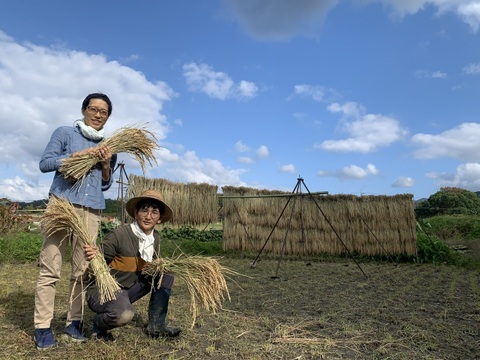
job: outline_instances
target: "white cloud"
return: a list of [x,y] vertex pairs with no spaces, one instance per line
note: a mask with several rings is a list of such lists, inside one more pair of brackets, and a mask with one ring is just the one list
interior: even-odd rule
[[245,157],[238,157],[237,160],[239,163],[248,164],[253,164],[254,162],[254,160],[252,158],[244,156]]
[[379,172],[375,165],[371,164],[368,164],[367,167],[368,172],[371,174],[376,176],[379,175]]
[[397,178],[392,185],[392,187],[399,188],[409,187],[413,187],[415,184],[415,180],[413,179],[414,178],[401,176]]
[[480,151],[480,143],[478,139],[480,138],[480,124],[476,123],[463,123],[458,126],[437,135],[425,134],[415,134],[412,138],[412,143],[420,148],[413,153],[417,159],[433,159],[443,157],[449,157],[456,158],[463,161],[475,162],[478,158]]
[[26,180],[16,175],[13,179],[0,179],[0,198],[7,198],[13,201],[24,201],[26,202],[35,200],[46,199],[47,197],[48,191],[50,184],[41,186],[27,182]]
[[246,184],[240,180],[240,175],[247,171],[243,169],[227,169],[222,165],[220,161],[212,159],[199,159],[194,151],[187,151],[186,153],[177,157],[174,162],[163,161],[161,171],[165,173],[166,177],[175,181],[190,183],[206,183],[219,186],[220,187],[225,185],[238,186],[246,186]]
[[480,74],[480,63],[471,63],[463,68],[463,71],[467,74],[476,75]]
[[165,116],[160,115],[163,102],[172,99],[176,94],[164,83],[153,84],[147,81],[142,74],[113,61],[109,62],[102,56],[94,55],[62,49],[52,49],[28,44],[20,45],[4,35],[0,40],[0,116],[0,130],[3,136],[0,162],[15,163],[20,167],[24,161],[38,160],[51,134],[56,127],[63,125],[72,125],[74,120],[81,117],[80,109],[83,98],[90,92],[102,91],[108,94],[113,103],[113,113],[106,126],[106,130],[109,134],[116,128],[137,122],[139,118],[148,123],[159,139],[163,139],[167,135],[168,127]]
[[444,79],[447,78],[447,73],[439,71],[436,71],[432,73],[432,78]]
[[392,9],[395,16],[402,17],[414,14],[425,9],[427,6],[431,6],[435,7],[437,16],[440,16],[446,13],[455,13],[460,19],[469,26],[472,32],[478,31],[480,24],[480,3],[476,0],[357,0],[357,2],[369,3],[380,2],[386,5]]
[[258,158],[263,159],[269,156],[269,152],[268,147],[264,146],[266,145],[261,145],[255,152]]
[[472,191],[480,191],[480,164],[472,162],[473,163],[465,163],[458,166],[454,174],[442,173],[428,173],[426,176],[436,180],[437,185],[440,187],[458,187]]
[[258,87],[252,82],[242,80],[239,84],[237,89],[238,95],[239,97],[244,98],[252,98],[256,96],[258,91]]
[[370,164],[365,168],[362,168],[356,165],[353,165],[347,166],[336,172],[336,176],[339,178],[344,179],[359,179],[367,177],[369,175],[376,175],[379,173],[378,172],[374,165]]
[[468,1],[462,4],[459,4],[457,11],[458,14],[463,21],[468,24],[473,32],[477,32],[480,26],[480,3],[477,1]]
[[353,165],[346,166],[332,173],[323,169],[316,174],[320,177],[330,177],[330,176],[338,178],[344,180],[361,179],[371,175],[378,176],[379,172],[375,165],[369,164],[364,168],[351,164]]
[[415,73],[415,77],[420,79],[425,78],[440,79],[444,79],[448,77],[448,74],[444,72],[440,71],[439,71],[418,70]]
[[323,98],[324,98],[326,90],[323,86],[317,86],[305,84],[301,84],[299,85],[295,85],[294,88],[294,95],[301,96],[306,96],[310,97],[315,101],[321,102]]
[[377,150],[382,147],[386,147],[398,141],[402,140],[407,133],[407,130],[403,129],[398,121],[393,118],[379,114],[364,114],[364,108],[355,103],[351,102],[343,105],[335,103],[330,105],[328,108],[331,112],[342,112],[345,118],[342,123],[341,130],[349,135],[348,139],[336,140],[326,140],[318,144],[313,147],[327,151],[369,153]]
[[279,171],[283,173],[296,173],[296,169],[294,165],[292,164],[285,164],[280,166]]
[[237,141],[235,144],[235,151],[239,153],[242,153],[250,151],[250,148],[245,144],[241,141]]
[[339,112],[343,113],[346,117],[358,118],[363,114],[364,114],[366,110],[364,106],[359,104],[355,102],[348,102],[343,104],[335,103],[330,104],[327,108],[330,112],[335,113]]
[[[166,117],[162,112],[164,102],[174,99],[177,95],[165,82],[149,82],[142,73],[114,61],[108,61],[103,55],[95,55],[63,48],[38,46],[28,43],[19,44],[0,30],[0,131],[2,138],[0,145],[0,196],[16,201],[30,201],[47,197],[53,174],[43,174],[39,171],[38,162],[54,129],[60,126],[68,126],[81,116],[81,103],[87,94],[100,91],[108,94],[113,103],[113,113],[106,126],[107,136],[120,127],[131,125],[145,126],[154,133],[163,147],[170,127]],[[148,168],[147,177],[167,177],[181,182],[204,181],[212,183],[244,186],[239,177],[245,170],[241,169],[227,169],[217,160],[201,159],[191,152],[176,154],[162,147],[156,154],[159,166],[155,168]],[[119,160],[125,162],[128,173],[142,173],[139,164],[128,155],[120,154]],[[243,83],[244,94],[252,91],[251,85]],[[116,196],[114,185],[107,195]],[[182,149],[180,144],[171,146]]]
[[252,98],[257,95],[258,89],[254,83],[242,80],[238,85],[235,85],[234,81],[226,74],[222,72],[217,72],[210,66],[206,64],[197,64],[192,62],[183,66],[183,75],[189,87],[189,91],[204,93],[211,98],[223,100],[234,98],[241,99]]

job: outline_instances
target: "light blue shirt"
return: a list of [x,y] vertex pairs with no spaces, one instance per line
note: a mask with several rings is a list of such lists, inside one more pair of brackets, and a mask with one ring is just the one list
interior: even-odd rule
[[70,157],[72,153],[91,147],[97,146],[100,141],[89,139],[83,136],[77,127],[64,126],[56,129],[53,133],[46,147],[39,164],[40,170],[44,173],[55,171],[55,173],[52,184],[50,188],[50,195],[64,198],[73,204],[75,204],[99,210],[105,209],[105,199],[103,193],[111,187],[113,180],[113,170],[118,156],[114,153],[111,160],[110,180],[106,182],[102,180],[102,171],[99,163],[89,171],[84,179],[76,183],[71,182],[66,180],[58,170],[61,164],[61,160]]

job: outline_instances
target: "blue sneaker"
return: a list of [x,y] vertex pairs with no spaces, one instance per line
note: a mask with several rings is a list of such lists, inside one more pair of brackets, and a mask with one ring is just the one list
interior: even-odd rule
[[35,340],[36,348],[39,350],[43,350],[51,348],[56,348],[57,346],[52,330],[49,328],[45,328],[41,329],[35,329],[34,340]]
[[83,324],[80,320],[73,320],[71,324],[65,327],[64,332],[64,333],[70,337],[72,341],[77,342],[85,342],[88,340],[83,334],[81,330],[82,330]]

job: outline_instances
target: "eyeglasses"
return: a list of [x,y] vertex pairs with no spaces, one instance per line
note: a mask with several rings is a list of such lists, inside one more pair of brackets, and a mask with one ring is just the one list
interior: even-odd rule
[[97,108],[92,106],[88,106],[86,109],[88,114],[94,116],[98,113],[99,113],[102,118],[107,118],[108,116],[109,115],[107,110],[101,109],[97,109]]
[[141,214],[139,215],[146,217],[149,213],[152,218],[157,218],[161,216],[160,211],[156,209],[150,210],[147,208],[143,208],[138,211],[138,214]]

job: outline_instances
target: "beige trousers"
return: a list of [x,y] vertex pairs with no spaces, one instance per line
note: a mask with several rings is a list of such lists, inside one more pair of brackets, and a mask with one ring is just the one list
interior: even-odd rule
[[[50,236],[44,235],[44,242],[41,250],[39,263],[40,270],[35,291],[34,328],[49,328],[53,319],[56,288],[57,283],[60,278],[63,259],[68,243],[71,243],[72,254],[71,255],[71,269],[69,295],[68,300],[67,325],[76,320],[82,320],[85,301],[86,271],[88,267],[88,263],[85,258],[84,254],[82,241],[78,239],[76,235],[70,232],[61,231]],[[90,235],[96,239],[98,232],[100,220],[100,210],[96,210],[75,205],[75,208],[80,217],[85,220]]]

